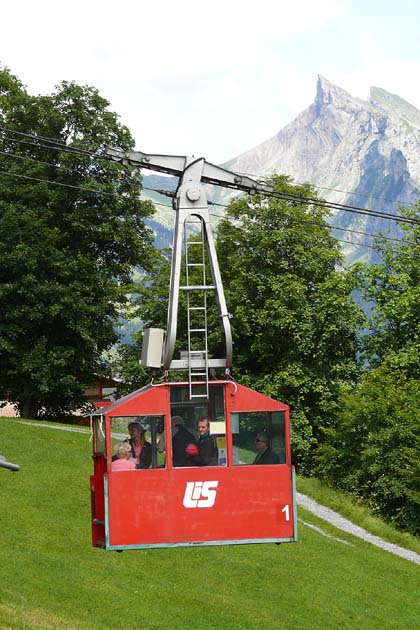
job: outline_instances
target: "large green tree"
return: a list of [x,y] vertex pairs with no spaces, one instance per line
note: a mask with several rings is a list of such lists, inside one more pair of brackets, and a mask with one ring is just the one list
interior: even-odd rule
[[[228,218],[220,222],[217,234],[217,248],[228,308],[231,314],[234,344],[234,376],[243,383],[290,404],[292,412],[294,454],[303,471],[311,471],[311,457],[322,437],[322,428],[330,422],[336,410],[340,384],[354,378],[357,372],[358,328],[364,321],[363,313],[352,298],[352,292],[359,282],[359,273],[337,269],[342,262],[337,242],[331,236],[325,207],[308,202],[317,195],[310,186],[293,186],[286,177],[276,177],[274,183],[279,198],[245,197],[233,203],[227,212]],[[153,273],[139,288],[138,314],[146,325],[165,327],[169,278],[168,261],[163,257]],[[217,355],[221,341],[217,316],[213,304],[209,314],[209,338],[210,354]],[[186,332],[185,311],[180,303],[179,348]],[[132,359],[129,364],[124,354],[125,366],[135,367],[140,350],[130,349]],[[292,201],[281,198],[284,194],[296,196]]]
[[374,511],[396,526],[417,535],[420,531],[420,425],[418,417],[420,402],[420,383],[417,378],[408,377],[404,370],[388,365],[386,360],[382,365],[364,374],[361,380],[354,388],[343,388],[336,425],[326,430],[324,443],[318,453],[317,473],[330,484],[364,499]]
[[379,365],[385,360],[391,365],[404,369],[407,375],[417,378],[420,376],[420,203],[414,208],[401,210],[404,216],[413,221],[413,225],[404,225],[405,238],[399,242],[383,241],[379,244],[381,252],[381,262],[367,268],[367,278],[365,296],[372,304],[372,315],[369,322],[370,333],[365,340],[367,361],[373,366]]
[[117,341],[116,324],[127,301],[127,291],[134,265],[148,267],[152,256],[151,235],[143,220],[152,212],[152,205],[140,200],[141,182],[137,171],[102,158],[105,146],[117,146],[128,150],[134,147],[133,137],[96,89],[63,82],[51,95],[31,96],[17,78],[4,68],[0,72],[0,398],[6,398],[17,404],[22,415],[27,417],[68,412],[81,404],[83,386],[91,381],[95,373],[103,370],[102,353]]
[[295,458],[302,471],[310,472],[313,453],[322,439],[322,428],[331,422],[337,407],[337,401],[341,384],[354,378],[357,372],[358,330],[364,320],[361,310],[352,297],[352,291],[358,286],[359,278],[357,271],[344,271],[340,266],[343,262],[338,243],[332,238],[327,221],[328,213],[321,200],[312,205],[307,199],[317,199],[317,194],[309,185],[294,186],[286,176],[274,177],[276,196],[269,198],[244,198],[233,203],[228,211],[228,219],[219,223],[217,248],[226,290],[227,303],[232,314],[235,374],[242,381],[273,397],[284,401],[291,406]]
[[[138,278],[133,288],[133,306],[132,315],[138,322],[142,322],[142,328],[154,327],[166,329],[169,298],[169,293],[171,262],[171,250],[162,250],[155,256],[152,269],[147,273]],[[121,376],[123,384],[120,388],[120,392],[125,393],[137,388],[149,381],[151,377],[151,371],[141,366],[139,360],[142,350],[143,341],[142,330],[132,333],[129,343],[120,344],[113,356],[113,372]],[[219,356],[221,339],[221,333],[218,321],[218,313],[214,297],[207,296],[207,311],[209,356]],[[177,336],[174,353],[175,358],[179,356],[179,351],[188,349],[187,330],[187,303],[186,292],[180,291],[177,316]],[[198,285],[202,284],[199,271],[192,269],[189,273],[189,283]],[[183,260],[181,265],[180,282],[181,286],[186,283],[185,270],[185,261]],[[191,306],[196,298],[200,304],[200,296],[190,294]],[[207,277],[210,278],[210,271],[207,259],[206,268]],[[178,377],[185,377],[185,373],[179,372]],[[190,341],[194,349],[194,337]],[[197,235],[190,238],[197,239]],[[176,378],[173,373],[172,378]]]
[[420,423],[419,419],[420,389],[419,381],[420,371],[420,233],[419,208],[402,209],[402,214],[414,223],[403,226],[407,236],[399,242],[380,239],[378,244],[381,254],[381,261],[366,269],[365,297],[370,303],[372,311],[364,341],[365,373],[357,385],[343,390],[339,412],[335,424],[326,430],[324,444],[319,454],[318,473],[331,483],[366,500],[370,506],[398,527],[419,535],[420,499]]
[[130,321],[136,321],[137,325],[133,327],[132,333],[128,342],[121,343],[116,347],[112,357],[112,365],[113,373],[121,377],[122,381],[119,391],[122,395],[140,387],[151,380],[151,370],[140,365],[143,341],[143,328],[154,327],[166,330],[168,305],[171,260],[169,251],[161,250],[156,253],[150,272],[138,276],[133,286],[133,295]]

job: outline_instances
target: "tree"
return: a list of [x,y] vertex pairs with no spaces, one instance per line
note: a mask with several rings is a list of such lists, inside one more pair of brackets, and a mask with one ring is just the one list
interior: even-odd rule
[[120,394],[125,394],[138,388],[150,381],[150,370],[140,365],[143,341],[142,329],[152,327],[166,329],[170,278],[170,251],[158,251],[152,266],[148,272],[138,276],[136,281],[133,285],[132,307],[129,319],[141,322],[142,331],[132,332],[129,343],[120,343],[115,349],[112,359],[113,372],[121,377],[123,384],[119,389]]
[[[217,248],[228,308],[231,314],[234,345],[234,376],[243,383],[289,404],[292,410],[294,453],[302,471],[311,471],[312,454],[322,437],[322,427],[330,422],[336,409],[341,382],[354,378],[357,373],[358,329],[364,322],[362,311],[352,299],[351,292],[359,283],[358,271],[346,272],[335,269],[342,261],[335,239],[331,238],[329,226],[324,222],[328,211],[321,205],[311,205],[305,198],[317,196],[310,186],[293,186],[286,177],[275,177],[275,186],[278,194],[292,194],[302,200],[289,201],[278,198],[245,197],[231,204],[227,219],[221,221],[217,234]],[[164,259],[139,290],[138,315],[145,324],[165,328],[169,282],[168,262]],[[212,304],[209,314],[209,352],[217,357],[220,340],[217,312]],[[180,303],[179,347],[185,347],[185,310]]]
[[6,69],[0,69],[0,82],[0,396],[14,402],[25,417],[68,412],[82,403],[82,390],[103,367],[102,353],[117,341],[116,322],[126,304],[133,267],[149,268],[152,258],[151,234],[143,220],[154,211],[151,203],[140,201],[141,181],[135,168],[121,166],[101,157],[106,146],[117,146],[130,151],[135,144],[127,128],[119,123],[117,115],[109,110],[109,103],[93,88],[64,82],[49,96],[30,96],[20,81]]
[[317,471],[319,475],[332,485],[364,499],[372,509],[394,525],[416,535],[420,534],[420,425],[418,421],[418,411],[420,404],[420,385],[418,379],[407,377],[403,370],[392,367],[385,362],[381,366],[365,374],[356,387],[343,389],[337,421],[334,427],[326,429],[325,441],[319,452]]
[[379,239],[380,262],[366,269],[364,297],[370,301],[372,312],[364,339],[365,373],[357,385],[343,390],[339,412],[334,425],[326,428],[324,444],[319,452],[318,473],[329,482],[366,500],[372,508],[397,527],[419,535],[420,505],[420,426],[418,415],[420,400],[420,293],[419,289],[420,231],[417,208],[402,209],[402,214],[414,222],[404,226],[406,238],[398,242]]
[[414,221],[412,225],[403,225],[406,235],[405,239],[398,243],[383,240],[381,246],[381,262],[368,267],[365,297],[372,302],[373,307],[369,325],[370,334],[365,338],[365,350],[366,358],[372,366],[378,366],[386,360],[388,364],[403,369],[408,376],[420,378],[420,225],[419,216],[420,204],[416,208],[400,210],[404,216]]
[[[133,287],[132,318],[142,322],[142,328],[152,327],[166,329],[169,299],[171,262],[171,250],[162,250],[156,256],[151,270],[139,277]],[[150,371],[139,364],[143,342],[142,331],[132,333],[130,343],[120,344],[113,358],[113,371],[121,376],[124,384],[119,391],[126,393],[143,385],[151,379]],[[215,297],[207,296],[207,308],[209,356],[216,356],[221,342],[221,332],[218,323],[218,314]],[[177,336],[174,355],[188,347],[187,334],[187,298],[185,292],[180,291],[177,318]],[[202,272],[193,269],[189,271],[189,283],[198,285],[203,284],[200,276]],[[180,284],[186,284],[185,261],[181,261]],[[206,272],[206,277],[210,278],[209,262],[205,256]],[[197,339],[191,338],[191,346],[193,350]],[[190,295],[190,307],[197,296]],[[194,261],[194,252],[190,252],[190,262]],[[192,235],[189,240],[197,240],[202,238]]]
[[[291,407],[295,458],[304,473],[312,469],[312,456],[322,439],[322,428],[330,423],[336,410],[340,385],[357,375],[358,329],[365,321],[361,310],[352,298],[352,291],[359,285],[358,269],[351,271],[337,270],[342,261],[337,242],[332,237],[326,220],[328,211],[321,205],[312,205],[306,198],[317,198],[316,192],[308,185],[294,187],[286,176],[274,177],[276,196],[268,199],[246,198],[234,202],[228,210],[228,219],[219,224],[217,246],[228,306],[232,315],[235,375],[243,382],[268,395],[288,403]],[[283,195],[293,195],[295,199],[287,200]]]

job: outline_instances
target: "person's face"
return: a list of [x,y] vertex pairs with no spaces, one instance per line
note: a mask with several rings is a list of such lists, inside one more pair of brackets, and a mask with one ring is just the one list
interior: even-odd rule
[[129,433],[131,438],[137,438],[141,436],[141,433],[139,427],[135,426],[133,426],[128,428]]
[[261,438],[257,437],[256,439],[255,437],[255,444],[257,451],[262,452],[267,448],[267,444]]
[[208,421],[202,420],[204,421],[199,421],[198,424],[197,428],[199,435],[203,435],[204,434],[208,431],[209,425],[208,426]]

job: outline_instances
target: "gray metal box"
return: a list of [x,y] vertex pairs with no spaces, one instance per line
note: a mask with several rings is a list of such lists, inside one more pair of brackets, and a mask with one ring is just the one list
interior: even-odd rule
[[141,359],[141,365],[154,368],[160,368],[162,364],[162,358],[164,337],[165,331],[162,329],[153,328],[143,329],[143,341]]

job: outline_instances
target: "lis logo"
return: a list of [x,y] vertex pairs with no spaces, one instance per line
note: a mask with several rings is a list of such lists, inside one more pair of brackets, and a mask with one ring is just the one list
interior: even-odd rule
[[195,482],[187,482],[186,485],[183,502],[184,507],[189,508],[209,508],[214,505],[216,497],[216,489],[218,485],[219,481],[206,481],[204,482],[199,481]]

